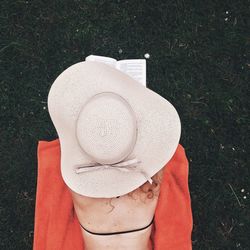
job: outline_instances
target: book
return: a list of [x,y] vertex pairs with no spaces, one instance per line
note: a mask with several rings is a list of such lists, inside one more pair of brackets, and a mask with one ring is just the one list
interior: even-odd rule
[[113,58],[109,57],[93,55],[90,55],[84,59],[87,61],[95,61],[105,63],[110,66],[115,68],[127,74],[134,79],[139,82],[146,87],[146,60],[144,59],[131,59],[119,60],[119,61]]

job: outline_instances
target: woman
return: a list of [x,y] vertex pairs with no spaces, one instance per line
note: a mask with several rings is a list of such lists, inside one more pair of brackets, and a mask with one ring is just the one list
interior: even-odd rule
[[152,179],[155,181],[151,184],[147,182],[137,189],[128,194],[114,198],[107,199],[103,198],[92,198],[80,195],[71,190],[75,210],[81,226],[81,230],[85,245],[85,250],[104,249],[102,250],[111,249],[117,250],[122,249],[151,250],[153,246],[151,234],[153,235],[153,223],[154,215],[158,199],[163,170],[162,168]]
[[[179,190],[179,186],[186,185],[186,178],[180,177],[163,170],[176,152],[184,158],[185,153],[178,145],[180,140],[181,128],[179,116],[172,104],[162,97],[120,71],[102,63],[92,62],[81,62],[70,67],[60,74],[51,87],[48,98],[48,108],[50,115],[58,134],[59,139],[55,145],[58,149],[44,148],[47,154],[39,156],[41,161],[40,168],[49,168],[49,175],[45,181],[49,182],[49,177],[57,181],[49,186],[51,189],[46,194],[55,193],[49,201],[51,206],[46,211],[49,220],[55,220],[54,225],[48,222],[48,230],[45,235],[49,235],[54,227],[53,238],[47,245],[52,249],[62,249],[67,244],[67,249],[79,249],[84,246],[85,250],[113,249],[150,250],[158,244],[162,247],[173,246],[173,235],[180,238],[183,250],[183,243],[190,242],[189,227],[183,226],[185,233],[179,235],[173,225],[176,221],[183,232],[181,219],[191,212],[184,209],[189,202],[187,188]],[[174,193],[181,197],[180,204],[187,203],[180,210],[181,216],[177,218],[171,209],[179,208]],[[172,216],[172,225],[167,230],[165,221],[163,227],[160,223],[160,219],[164,219],[164,213]],[[165,186],[161,193],[161,202],[159,202],[161,182],[164,172],[169,175],[165,179]],[[71,212],[71,205],[66,193],[70,190],[76,216]],[[80,245],[77,231],[81,227],[82,244]],[[172,207],[166,204],[167,200],[174,201]],[[173,189],[170,193],[165,192],[168,185]],[[165,241],[165,237],[172,239],[171,243]],[[60,217],[61,228],[56,226]],[[50,166],[58,166],[61,174],[56,173],[57,167]],[[171,166],[179,171],[176,163]],[[55,168],[55,176],[51,177],[53,169]],[[52,215],[52,211],[57,211],[56,217]],[[67,192],[60,177],[67,186]],[[53,244],[59,241],[60,247]],[[154,234],[153,226],[157,226]],[[154,222],[154,214],[157,218]],[[59,230],[64,237],[60,236]],[[73,246],[77,242],[77,247]]]

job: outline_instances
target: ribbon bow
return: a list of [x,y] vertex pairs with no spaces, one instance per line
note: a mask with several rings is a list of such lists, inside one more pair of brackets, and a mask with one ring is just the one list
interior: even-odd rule
[[75,172],[78,174],[86,172],[90,172],[100,170],[113,168],[117,170],[126,172],[131,171],[138,172],[142,174],[143,174],[147,181],[152,184],[153,181],[152,180],[150,177],[141,167],[137,166],[137,165],[142,162],[137,159],[136,158],[129,160],[120,162],[115,164],[104,164],[94,163],[80,164],[75,166]]

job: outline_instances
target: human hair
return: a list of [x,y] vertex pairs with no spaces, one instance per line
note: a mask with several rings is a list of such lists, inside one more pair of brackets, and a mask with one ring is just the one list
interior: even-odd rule
[[[152,199],[156,196],[159,196],[160,190],[160,185],[162,181],[165,165],[163,168],[150,178],[153,180],[152,184],[147,181],[148,182],[146,182],[136,189],[132,191],[127,194],[126,195],[133,199],[137,199],[138,197],[140,198],[142,202],[144,202],[148,199]],[[110,202],[109,203],[112,208],[108,213],[109,213],[113,210],[115,206],[113,206],[112,201],[114,199],[116,199],[116,197],[112,198],[110,198]]]

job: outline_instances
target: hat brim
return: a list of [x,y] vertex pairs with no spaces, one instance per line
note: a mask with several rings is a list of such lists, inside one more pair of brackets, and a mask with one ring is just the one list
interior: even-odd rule
[[141,161],[141,166],[151,177],[163,168],[172,157],[177,148],[181,134],[181,124],[179,116],[173,105],[163,97],[144,86],[126,74],[103,63],[97,62],[80,62],[69,67],[59,75],[52,85],[48,97],[48,110],[59,137],[61,152],[61,170],[62,176],[67,186],[75,192],[81,195],[98,198],[109,198],[124,195],[134,190],[146,182],[145,177],[139,173],[135,172],[126,172],[115,169],[107,169],[89,172],[80,175],[75,173],[73,166],[87,162],[91,162],[90,158],[81,148],[77,141],[75,129],[76,121],[79,113],[85,102],[92,96],[102,92],[114,92],[126,99],[133,109],[136,115],[138,131],[136,143],[132,155]]

